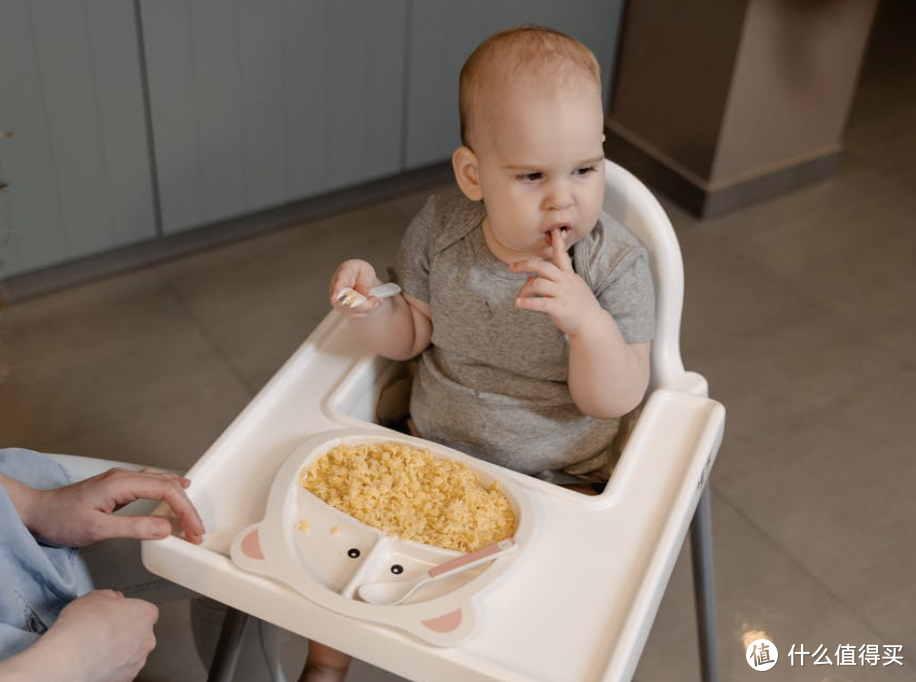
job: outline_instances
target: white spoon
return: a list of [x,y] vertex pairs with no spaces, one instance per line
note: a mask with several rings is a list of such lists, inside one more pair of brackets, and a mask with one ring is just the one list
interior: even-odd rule
[[[350,308],[355,308],[361,305],[367,300],[367,296],[350,287],[344,287],[335,294],[335,300]],[[399,285],[392,282],[391,282],[372,287],[367,294],[380,298],[386,298],[400,293],[401,289]]]
[[492,561],[515,549],[517,543],[512,537],[455,558],[433,567],[419,576],[400,580],[365,583],[358,588],[357,593],[365,601],[372,604],[391,605],[400,603],[421,586],[431,581],[455,575],[487,562]]

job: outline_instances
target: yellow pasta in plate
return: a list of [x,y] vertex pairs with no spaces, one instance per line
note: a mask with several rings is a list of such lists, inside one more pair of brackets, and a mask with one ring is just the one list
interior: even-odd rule
[[300,471],[299,482],[302,487],[333,507],[382,532],[395,534],[403,539],[462,552],[470,552],[514,535],[517,523],[510,501],[495,482],[485,487],[470,468],[460,461],[435,456],[426,449],[395,441],[349,445],[338,445],[314,460]]

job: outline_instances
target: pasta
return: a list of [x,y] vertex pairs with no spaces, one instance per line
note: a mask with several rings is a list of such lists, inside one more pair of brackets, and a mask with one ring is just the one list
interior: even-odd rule
[[302,469],[299,475],[300,485],[333,507],[376,529],[407,539],[442,548],[468,552],[512,536],[516,528],[516,518],[508,499],[495,482],[486,488],[463,462],[434,456],[427,450],[401,442],[389,441],[352,446],[338,445]]

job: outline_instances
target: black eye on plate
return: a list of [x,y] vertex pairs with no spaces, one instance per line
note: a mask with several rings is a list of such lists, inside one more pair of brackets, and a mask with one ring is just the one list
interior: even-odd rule
[[403,573],[404,569],[403,565],[397,564],[393,564],[390,569],[393,574],[399,575]]
[[350,558],[357,558],[359,557],[361,553],[359,549],[355,548],[350,548],[347,553]]

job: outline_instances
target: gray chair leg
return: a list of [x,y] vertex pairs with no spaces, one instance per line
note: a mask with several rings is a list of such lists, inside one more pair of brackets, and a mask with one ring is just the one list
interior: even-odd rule
[[234,676],[243,638],[249,615],[230,607],[226,614],[217,646],[212,661],[208,678],[208,682],[231,682]]
[[690,528],[692,562],[701,669],[701,674],[703,682],[718,682],[717,650],[712,535],[709,486],[705,486],[700,498]]

